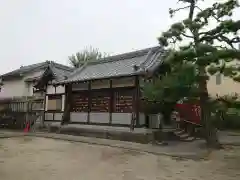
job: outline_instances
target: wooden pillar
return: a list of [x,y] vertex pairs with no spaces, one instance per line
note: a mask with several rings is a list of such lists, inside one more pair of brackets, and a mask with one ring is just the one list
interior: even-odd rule
[[46,92],[45,90],[44,100],[43,104],[44,102],[43,107],[43,117],[42,122],[43,120],[42,124],[44,124],[45,118],[46,102],[47,99],[46,98],[47,94],[46,96]]
[[65,87],[65,100],[64,104],[65,108],[64,109],[64,113],[67,109],[68,99],[68,84],[66,84]]
[[134,97],[135,101],[135,106],[136,120],[136,126],[139,126],[140,125],[139,118],[140,104],[140,89],[139,82],[139,78],[137,75],[135,78],[135,84],[136,90],[135,88],[136,93],[135,94],[135,99]]
[[88,98],[88,110],[87,123],[89,124],[90,123],[90,119],[91,107],[92,98],[91,97],[91,81],[89,81],[88,84],[88,90],[87,94]]
[[112,80],[110,80],[110,109],[109,116],[110,120],[109,118],[109,124],[112,124],[112,115],[114,107],[114,93],[112,85]]
[[61,106],[62,104],[61,112],[65,112],[64,111],[66,107],[65,106],[65,100],[66,98],[64,93],[61,97],[62,101],[62,102]]
[[69,84],[68,89],[68,96],[69,94],[68,98],[68,102],[70,107],[69,108],[69,113],[68,111],[69,115],[68,114],[69,117],[69,122],[70,120],[70,112],[72,112],[73,106],[72,90],[72,84]]
[[134,79],[134,84],[133,99],[133,106],[132,119],[130,127],[132,131],[133,129],[134,131],[134,127],[139,126],[139,81],[137,76],[135,76]]
[[70,113],[72,110],[72,84],[66,84],[65,87],[65,108],[64,110],[62,124],[64,124],[66,122],[70,122]]

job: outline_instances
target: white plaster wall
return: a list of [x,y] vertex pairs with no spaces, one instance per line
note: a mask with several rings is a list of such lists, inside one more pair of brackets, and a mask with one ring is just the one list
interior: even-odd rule
[[90,115],[90,122],[95,123],[109,123],[110,119],[110,113],[95,113],[91,112]]
[[54,120],[62,120],[63,113],[54,113]]
[[30,78],[36,77],[40,76],[43,72],[43,70],[38,70],[40,71],[32,72],[27,74],[21,79],[12,80],[6,81],[3,80],[3,85],[0,92],[0,98],[18,97],[25,96],[32,96],[33,94],[33,84],[30,82],[25,82],[25,79]]
[[112,113],[112,124],[126,124],[130,125],[131,124],[132,114],[130,113]]
[[70,121],[73,122],[87,122],[88,113],[82,112],[71,112],[70,115]]
[[48,103],[48,96],[46,94],[45,102],[46,100],[45,104],[45,108],[44,106],[45,111],[47,111]]
[[55,94],[55,87],[52,85],[48,85],[47,88],[47,94]]
[[217,93],[219,96],[235,94],[236,93],[240,95],[240,83],[238,82],[233,81],[232,79],[228,77],[223,77],[225,76],[221,75],[221,82],[220,84],[216,84],[216,75],[212,76],[211,76],[209,80],[207,85],[208,89],[209,95],[213,97],[216,97]]
[[145,125],[145,114],[143,113],[139,113],[139,124],[141,125]]
[[[207,84],[209,95],[213,97],[216,97],[216,95],[222,96],[225,95],[229,95],[236,94],[236,93],[240,95],[240,83],[238,82],[233,81],[231,78],[227,77],[223,76],[225,75],[220,75],[221,78],[220,82],[222,83],[218,84],[216,82],[216,76],[220,76],[218,75],[213,75],[212,77],[211,75]],[[236,60],[226,63],[226,66],[235,66],[239,67],[240,65],[240,64],[238,60]]]
[[26,90],[27,90],[26,83],[21,79],[19,80],[3,81],[3,86],[1,88],[0,94],[0,98],[1,98],[18,97],[27,95]]
[[62,95],[62,111],[64,111],[65,105],[65,95]]
[[45,120],[53,120],[53,113],[45,113]]
[[25,85],[24,95],[22,96],[33,96],[33,83],[31,82],[24,82],[26,81],[23,82]]
[[60,85],[56,87],[56,93],[59,94],[57,93],[61,94],[59,93],[65,93],[65,86]]

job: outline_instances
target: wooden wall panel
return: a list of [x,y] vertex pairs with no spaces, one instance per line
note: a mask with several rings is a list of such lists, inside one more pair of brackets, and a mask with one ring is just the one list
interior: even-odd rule
[[130,87],[135,85],[135,81],[134,77],[128,77],[124,78],[114,79],[112,81],[112,85],[113,89],[115,87]]
[[91,84],[91,89],[99,89],[106,88],[110,88],[110,80],[95,80],[97,81],[92,81]]

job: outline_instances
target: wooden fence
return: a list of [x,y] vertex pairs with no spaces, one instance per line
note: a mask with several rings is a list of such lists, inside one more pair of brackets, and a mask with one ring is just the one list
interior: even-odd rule
[[44,113],[40,113],[44,111],[44,100],[42,99],[24,98],[20,98],[22,99],[10,99],[0,100],[0,127],[14,129],[23,129],[28,121],[32,122],[37,120],[35,119]]

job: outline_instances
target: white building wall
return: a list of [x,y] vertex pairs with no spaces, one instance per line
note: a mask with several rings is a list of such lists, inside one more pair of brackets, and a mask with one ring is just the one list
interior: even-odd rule
[[90,115],[90,123],[109,123],[110,119],[110,113],[95,112],[91,112]]
[[210,96],[215,97],[216,97],[216,95],[220,96],[227,95],[231,95],[236,93],[240,95],[240,83],[235,81],[228,77],[224,77],[223,75],[220,75],[221,77],[220,83],[218,85],[216,82],[216,75],[212,76],[211,76],[209,80],[207,85]]
[[[220,74],[221,75],[217,74],[216,75],[210,76],[209,80],[207,84],[208,89],[210,96],[215,97],[216,97],[216,95],[220,96],[236,94],[236,93],[240,95],[240,83],[233,80],[232,78],[226,77],[224,75]],[[240,65],[239,61],[237,59],[226,64],[226,66],[235,66],[239,67]],[[217,80],[217,75],[218,77],[218,83]]]
[[55,87],[52,85],[48,85],[47,88],[47,92],[46,90],[47,94],[55,94]]
[[73,122],[87,122],[88,117],[88,113],[82,112],[71,112],[70,115],[70,121]]
[[4,81],[3,79],[3,85],[1,88],[0,94],[0,98],[8,98],[15,97],[28,96],[32,96],[33,94],[33,83],[29,82],[25,82],[25,81],[27,78],[31,78],[40,76],[43,72],[43,70],[40,70],[40,71],[29,73],[24,77],[22,79],[10,80]]
[[65,107],[65,95],[62,95],[62,111],[64,111]]
[[117,124],[130,125],[131,123],[132,117],[132,113],[112,113],[112,124]]
[[48,96],[46,94],[45,102],[46,100],[45,105],[45,107],[44,108],[46,112],[48,109]]
[[47,94],[61,94],[65,93],[65,86],[64,85],[60,85],[56,86],[56,89],[54,85],[49,84],[47,87]]
[[65,93],[65,86],[59,85],[60,86],[56,86],[56,94],[57,94]]
[[17,97],[24,96],[28,93],[26,93],[27,89],[25,82],[21,79],[22,80],[15,80],[7,81],[3,81],[3,86],[1,87],[0,98],[4,98]]

